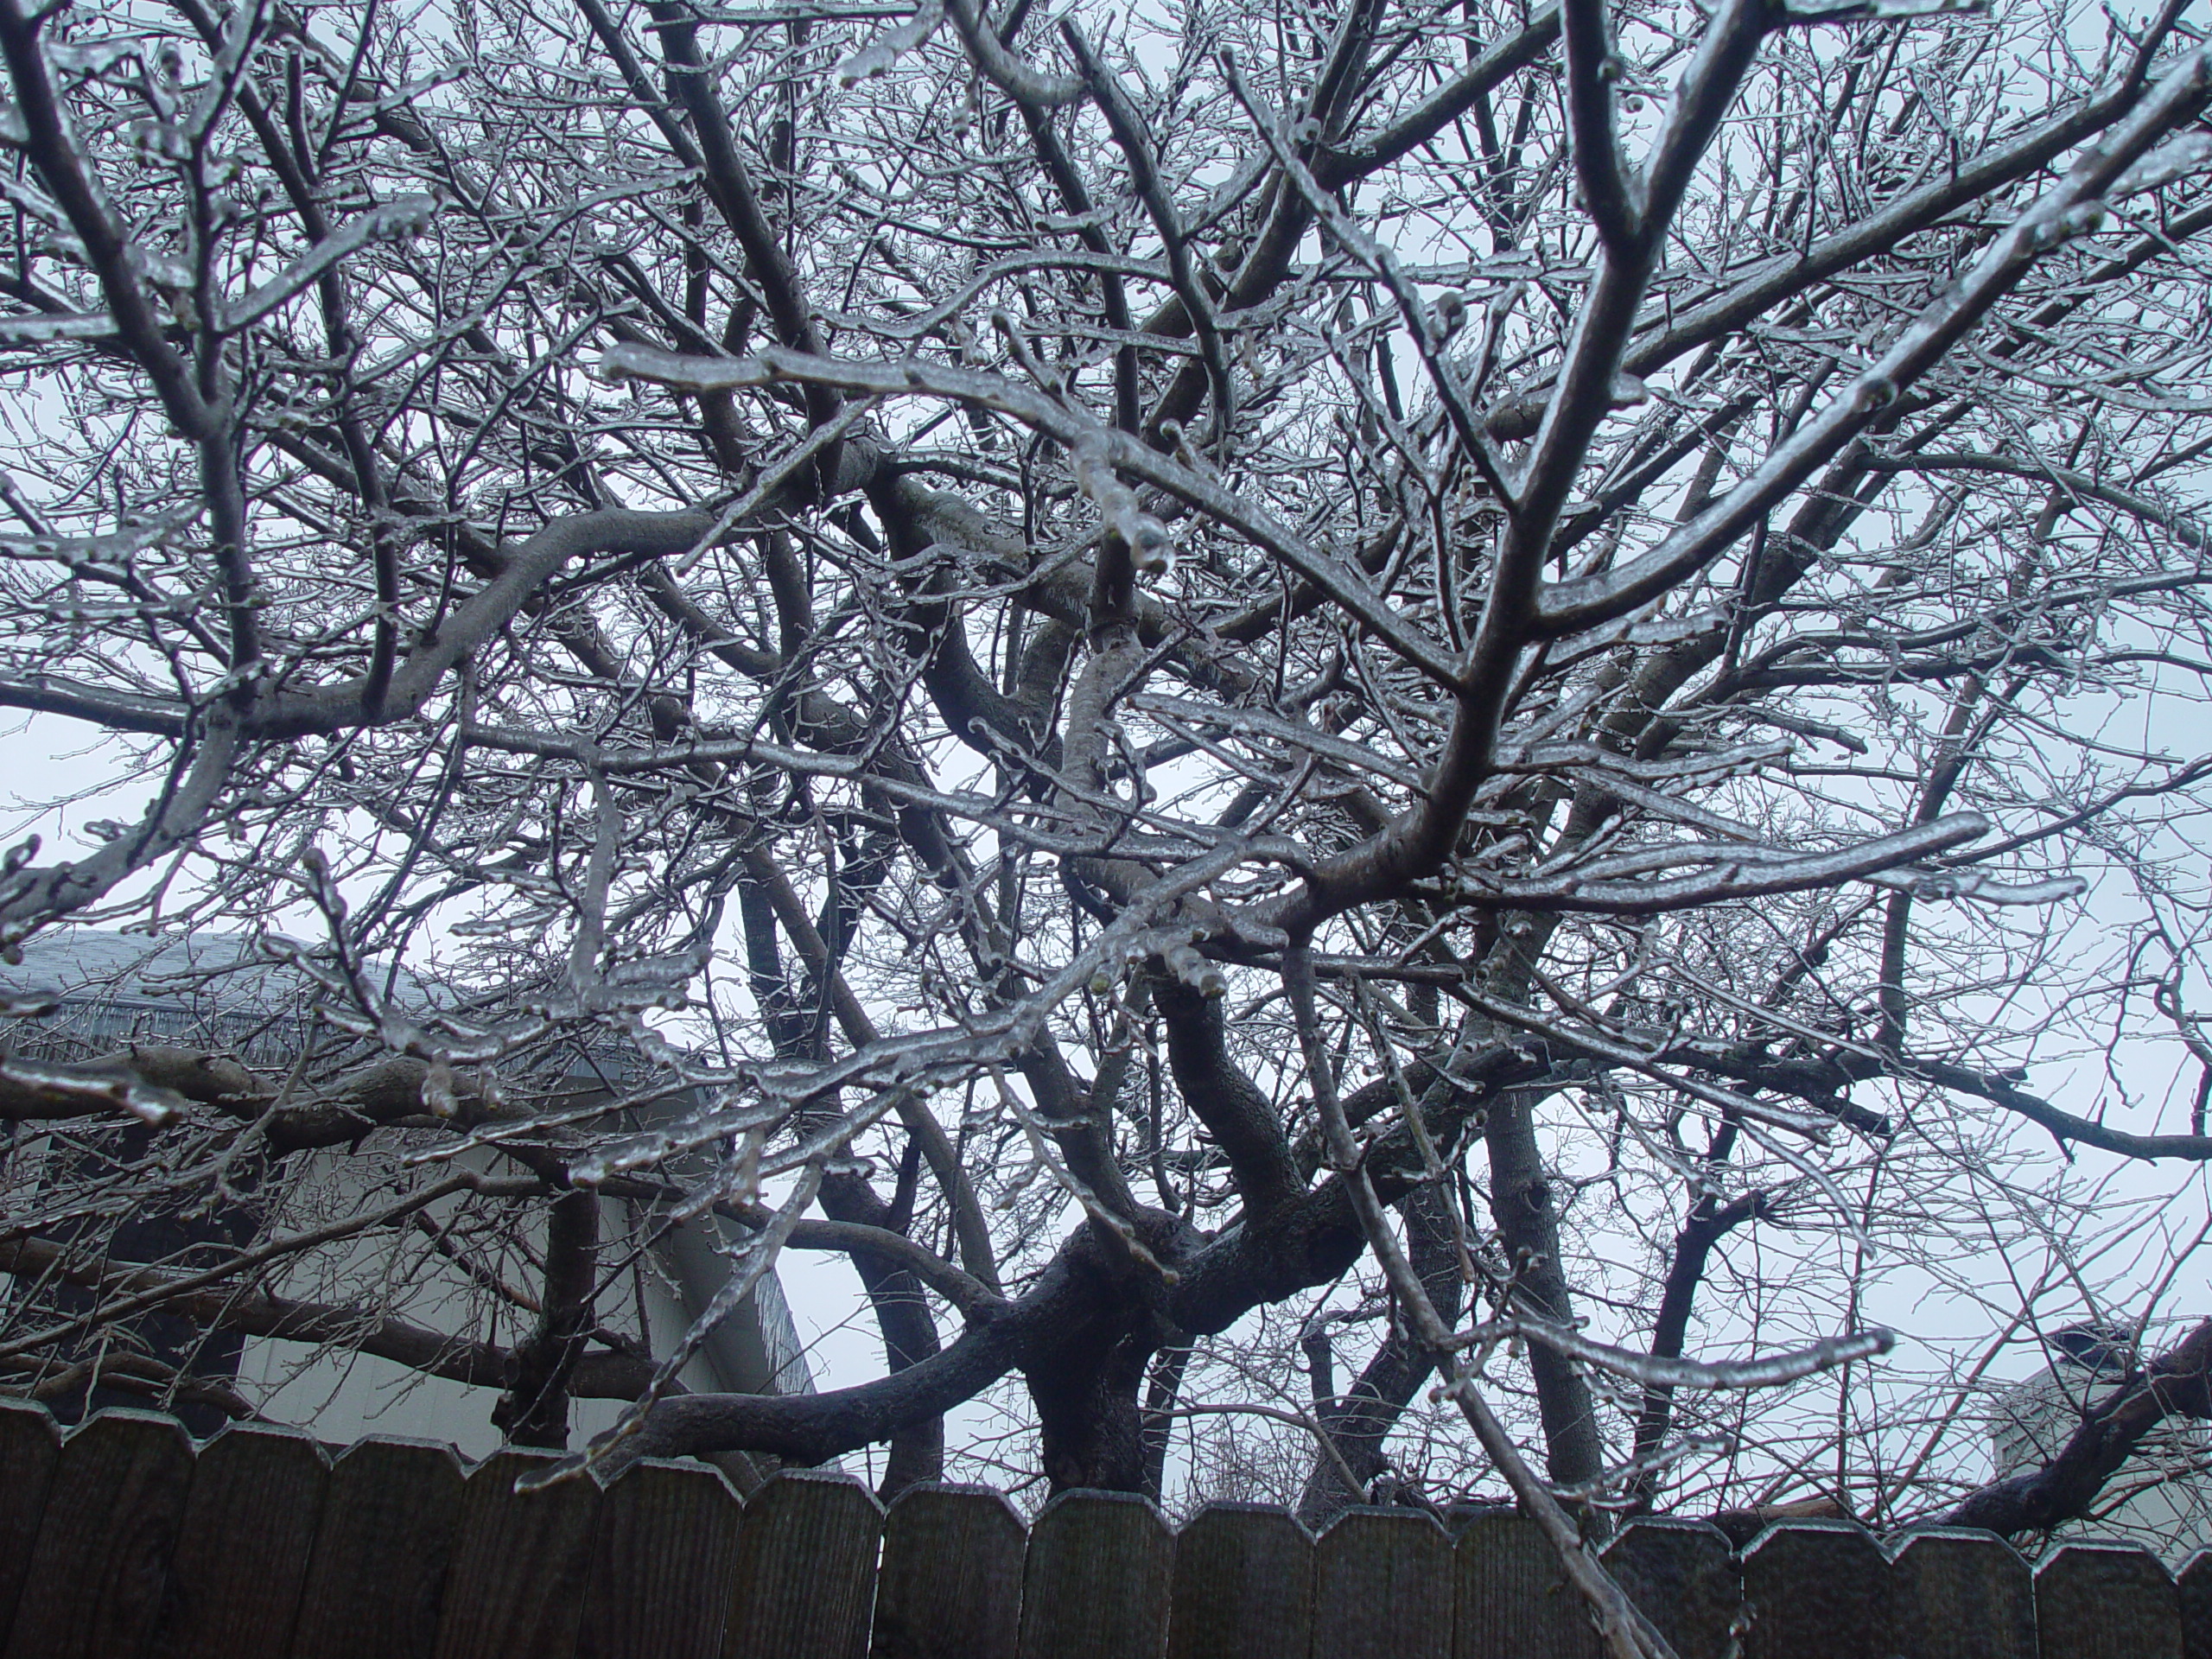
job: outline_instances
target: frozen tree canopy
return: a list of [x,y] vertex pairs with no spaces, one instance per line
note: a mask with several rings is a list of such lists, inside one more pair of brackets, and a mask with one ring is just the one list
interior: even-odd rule
[[[244,934],[302,976],[315,1041],[274,1070],[224,1045],[59,1054],[18,998],[0,1378],[54,1396],[97,1381],[254,1406],[185,1364],[124,1363],[151,1307],[216,1335],[339,1253],[376,1274],[321,1274],[317,1333],[462,1374],[512,1433],[605,1461],[649,1452],[868,1459],[887,1490],[936,1475],[1341,1503],[1512,1494],[1549,1529],[1621,1654],[1647,1640],[1577,1541],[1625,1511],[1740,1510],[1808,1496],[1878,1522],[1953,1513],[2024,1534],[2073,1516],[2164,1415],[2207,1410],[2204,1313],[2206,753],[2208,48],[2182,5],[1657,3],[868,6],[456,0],[395,8],[0,3],[9,206],[0,700],[110,788],[7,855],[0,930],[27,950],[60,925]],[[808,1396],[692,1388],[680,1376],[714,1320],[791,1256],[847,1262],[882,1367]],[[1988,1394],[2045,1363],[2040,1331],[2117,1320],[2130,1378],[2048,1463],[1987,1484]],[[721,1229],[723,1281],[686,1336],[637,1313],[658,1232],[706,1216]],[[472,1286],[469,1325],[399,1340],[380,1296],[431,1266]],[[102,1257],[102,1228],[143,1211],[235,1221],[127,1270]],[[394,967],[457,988],[435,1007],[395,995]],[[588,1448],[575,1398],[628,1402]]]

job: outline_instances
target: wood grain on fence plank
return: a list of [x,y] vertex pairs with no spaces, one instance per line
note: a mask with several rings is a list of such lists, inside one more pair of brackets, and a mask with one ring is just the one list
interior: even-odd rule
[[2037,1659],[2034,1578],[2026,1563],[2004,1539],[1986,1532],[1939,1527],[1914,1533],[1896,1547],[1891,1567],[1897,1648],[1914,1659]]
[[726,1659],[864,1659],[883,1512],[869,1492],[848,1476],[786,1471],[768,1482],[745,1503],[732,1575],[722,1651]]
[[576,1659],[715,1659],[720,1651],[741,1516],[738,1497],[719,1470],[694,1464],[646,1462],[634,1466],[603,1492],[593,1542],[588,1581],[576,1645]]
[[0,1400],[0,1651],[5,1649],[19,1597],[29,1571],[60,1446],[60,1431],[48,1411],[40,1405]]
[[1307,1654],[1312,1642],[1313,1540],[1293,1517],[1278,1508],[1242,1503],[1209,1503],[1182,1529],[1176,1541],[1168,1637],[1169,1659],[1279,1659],[1279,1656]]
[[285,1659],[290,1643],[329,1478],[329,1463],[320,1444],[297,1430],[244,1423],[225,1428],[198,1452],[149,1659]]
[[1017,1651],[1027,1535],[1020,1517],[1004,1497],[982,1487],[925,1484],[909,1488],[892,1503],[887,1515],[874,1600],[872,1659],[1014,1659]]
[[1857,1525],[1840,1521],[1803,1521],[1771,1527],[1753,1541],[1743,1556],[1743,1586],[1748,1625],[1744,1649],[1745,1659],[1888,1659],[1893,1651],[1891,1589],[1886,1559],[1872,1539]]
[[1503,1508],[1478,1514],[1462,1529],[1455,1548],[1457,1659],[1599,1659],[1600,1645],[1585,1600],[1567,1578],[1556,1550],[1531,1519]]
[[435,1649],[442,1597],[461,1517],[463,1478],[461,1464],[450,1446],[397,1438],[376,1437],[359,1442],[334,1460],[293,1638],[293,1659],[429,1659]]
[[1680,1659],[1726,1659],[1734,1643],[1733,1628],[1742,1605],[1741,1585],[1734,1556],[1726,1535],[1709,1523],[1671,1517],[1641,1517],[1630,1522],[1603,1550],[1603,1562],[1643,1614],[1668,1639]]
[[1313,1659],[1446,1659],[1452,1651],[1454,1581],[1452,1541],[1438,1523],[1424,1512],[1355,1507],[1342,1513],[1315,1545]]
[[175,1421],[136,1410],[105,1410],[70,1433],[63,1442],[6,1652],[12,1659],[137,1659],[153,1629],[191,1478],[194,1456],[190,1439]]
[[2063,1547],[2039,1564],[2034,1573],[2037,1616],[2042,1659],[2183,1659],[2180,1601],[2173,1581],[2158,1559],[2137,1545],[2116,1543],[2078,1543]]
[[488,1458],[467,1477],[461,1504],[461,1521],[441,1612],[435,1659],[572,1659],[584,1595],[600,1488],[588,1478],[573,1478],[530,1493],[515,1490],[517,1479],[559,1459],[556,1452],[507,1448]]
[[1063,1493],[1048,1504],[1032,1526],[1024,1579],[1020,1654],[1022,1659],[1160,1659],[1165,1649],[1173,1553],[1173,1535],[1153,1504],[1131,1494],[1080,1491]]
[[2183,1650],[2187,1659],[2212,1659],[2212,1550],[2200,1550],[2191,1556],[2176,1577],[2182,1619]]

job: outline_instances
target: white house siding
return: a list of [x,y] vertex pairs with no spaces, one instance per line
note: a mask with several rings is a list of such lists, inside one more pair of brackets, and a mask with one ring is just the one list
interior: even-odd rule
[[[60,993],[61,1008],[18,1033],[18,1041],[81,1044],[95,1050],[129,1040],[213,1035],[261,1067],[286,1065],[308,1028],[308,1001],[299,975],[257,959],[245,941],[228,936],[150,938],[78,928],[54,931],[27,944],[22,964],[0,969],[0,987]],[[249,1338],[238,1359],[238,1389],[270,1420],[306,1427],[327,1442],[343,1443],[369,1433],[404,1434],[449,1442],[471,1457],[495,1450],[502,1437],[489,1418],[498,1391],[425,1375],[377,1357],[288,1341]],[[511,1344],[526,1332],[530,1317],[481,1288],[416,1234],[398,1249],[387,1234],[302,1255],[272,1288],[282,1294],[372,1309],[427,1328]],[[674,1230],[607,1293],[598,1313],[604,1325],[649,1338],[652,1352],[666,1352],[724,1281],[734,1228],[705,1220]],[[772,1272],[708,1338],[681,1375],[685,1387],[699,1391],[811,1393],[810,1371],[779,1281]],[[358,1211],[379,1173],[373,1160],[321,1153],[294,1171],[283,1225]],[[579,1399],[570,1411],[572,1444],[613,1423],[622,1402]],[[10,1151],[8,1185],[40,1181],[42,1147],[35,1135],[21,1137]],[[642,1219],[623,1201],[605,1202],[601,1234],[609,1242],[627,1239]],[[433,1002],[438,989],[405,975],[396,982],[401,995]],[[457,1163],[488,1171],[500,1160],[486,1147],[460,1152]],[[427,1212],[442,1220],[460,1207],[454,1198]]]
[[[257,1400],[271,1420],[308,1427],[326,1442],[343,1444],[369,1434],[400,1434],[449,1442],[468,1458],[482,1457],[501,1445],[501,1433],[489,1421],[494,1391],[422,1374],[390,1360],[283,1340],[249,1338],[238,1372],[241,1393]],[[811,1378],[778,1281],[767,1276],[679,1375],[684,1386],[696,1392],[812,1392]],[[720,1280],[690,1295],[658,1261],[644,1274],[644,1306],[652,1351],[668,1352]],[[418,1285],[391,1312],[431,1328],[467,1330],[478,1293],[464,1281],[443,1278]],[[571,1445],[579,1446],[616,1421],[622,1402],[578,1398],[570,1409]],[[602,1236],[620,1236],[631,1225],[628,1205],[609,1200],[603,1207]],[[619,1289],[627,1315],[634,1303],[626,1286]],[[626,1330],[637,1323],[633,1316],[607,1321]],[[719,1263],[710,1247],[701,1254]]]

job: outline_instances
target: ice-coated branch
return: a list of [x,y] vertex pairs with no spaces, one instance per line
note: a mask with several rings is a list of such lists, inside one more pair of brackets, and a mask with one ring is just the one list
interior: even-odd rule
[[1459,676],[1449,653],[1407,623],[1341,558],[1317,549],[1255,502],[1065,404],[1001,377],[912,358],[892,363],[858,362],[768,347],[741,359],[691,357],[620,344],[602,353],[599,372],[609,379],[637,379],[693,392],[766,386],[783,382],[830,385],[887,397],[925,396],[1001,411],[1068,446],[1087,445],[1112,467],[1150,483],[1250,540],[1357,619],[1402,658],[1443,685],[1456,685]]
[[2101,222],[2106,194],[2167,134],[2201,110],[2212,79],[2212,48],[2188,52],[2104,143],[2093,148],[1984,251],[1972,266],[1910,322],[1878,357],[1720,499],[1647,552],[1615,570],[1582,575],[1549,586],[1541,598],[1537,628],[1545,637],[1561,638],[1628,613],[1685,580],[1747,531],[1756,519],[1861,432],[1961,338],[2052,248]]
[[1749,1360],[1711,1362],[1650,1356],[1591,1339],[1571,1329],[1510,1312],[1486,1323],[1485,1330],[1503,1330],[1541,1344],[1571,1358],[1606,1370],[1643,1387],[1700,1390],[1744,1390],[1779,1387],[1836,1367],[1888,1353],[1896,1343],[1895,1332],[1877,1325],[1844,1336],[1827,1338],[1806,1347]]
[[[1989,822],[1979,813],[1960,812],[1831,853],[1798,855],[1782,849],[1738,842],[1672,844],[1598,861],[1540,880],[1463,881],[1454,895],[1463,903],[1523,911],[1602,911],[1615,914],[1645,915],[1734,899],[1828,887],[1855,880],[1874,880],[1986,835]],[[1896,879],[1931,897],[1975,896],[1974,884],[1936,873]],[[1709,866],[1713,874],[1655,880],[1639,878],[1685,863]],[[2078,886],[2053,882],[2048,888],[2052,900],[2080,892]]]
[[1617,259],[1629,258],[1642,228],[1638,194],[1620,149],[1616,122],[1614,86],[1621,74],[1605,0],[1560,0],[1561,33],[1567,62],[1566,94],[1574,164],[1586,207],[1609,252]]

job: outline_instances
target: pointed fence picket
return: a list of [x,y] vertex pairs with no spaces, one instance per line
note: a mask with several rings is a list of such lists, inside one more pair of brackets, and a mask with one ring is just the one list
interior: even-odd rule
[[[175,1422],[140,1411],[104,1411],[64,1436],[41,1408],[0,1401],[0,1659],[1597,1659],[1601,1650],[1581,1604],[1537,1529],[1508,1510],[1482,1510],[1452,1530],[1411,1510],[1352,1509],[1315,1538],[1284,1511],[1246,1504],[1209,1504],[1177,1532],[1143,1499],[1108,1493],[1064,1493],[1027,1526],[1002,1496],[975,1487],[919,1486],[885,1509],[844,1476],[786,1471],[742,1502],[719,1471],[696,1464],[641,1464],[605,1488],[587,1478],[519,1492],[515,1482],[550,1454],[509,1450],[467,1469],[448,1446],[378,1436],[335,1454],[295,1431],[240,1424],[196,1446]],[[1605,1565],[1682,1659],[2212,1659],[2212,1551],[2173,1573],[2132,1545],[2071,1543],[2033,1567],[1993,1535],[1936,1528],[1878,1541],[1854,1525],[1825,1520],[1775,1525],[1738,1551],[1710,1525],[1667,1518],[1634,1521],[1605,1545]]]

